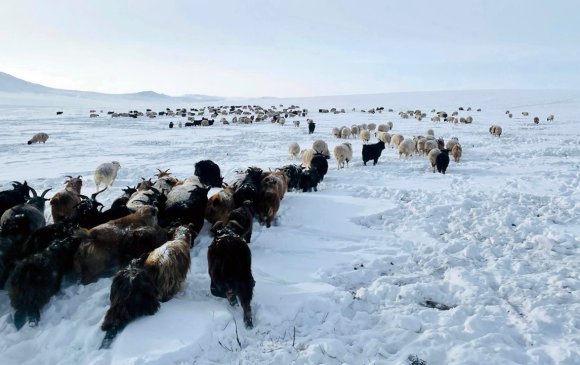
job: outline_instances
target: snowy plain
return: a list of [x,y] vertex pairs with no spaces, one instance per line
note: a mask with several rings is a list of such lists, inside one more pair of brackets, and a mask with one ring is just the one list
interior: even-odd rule
[[[290,192],[283,199],[276,225],[268,229],[255,223],[251,246],[256,284],[253,302],[254,330],[244,329],[241,309],[210,295],[206,255],[210,239],[207,222],[192,248],[192,264],[184,291],[162,306],[158,314],[132,322],[118,337],[110,350],[97,350],[104,334],[98,327],[108,307],[111,277],[83,287],[69,278],[58,295],[44,308],[39,326],[16,331],[6,290],[0,292],[0,364],[410,364],[413,355],[429,364],[580,364],[580,91],[471,91],[223,101],[212,104],[298,105],[308,109],[317,131],[309,136],[304,117],[299,128],[293,127],[291,118],[283,127],[268,122],[243,125],[215,126],[167,129],[168,122],[185,118],[89,118],[89,109],[120,111],[200,106],[196,105],[106,105],[52,101],[48,103],[0,102],[0,190],[8,189],[12,180],[26,180],[37,190],[53,187],[52,194],[62,188],[65,175],[84,175],[84,193],[94,193],[93,170],[101,162],[117,160],[122,166],[113,188],[98,197],[107,207],[120,193],[120,189],[167,167],[179,179],[192,175],[195,162],[208,158],[219,164],[226,182],[232,180],[236,171],[254,165],[266,169],[293,163],[286,150],[292,141],[307,149],[315,139],[324,139],[331,148],[344,141],[332,138],[331,128],[354,124],[394,122],[393,132],[408,137],[425,133],[431,127],[438,138],[458,137],[464,151],[460,163],[451,162],[446,175],[432,173],[426,157],[399,158],[394,149],[385,149],[377,165],[362,166],[360,139],[351,139],[355,157],[347,169],[337,170],[335,159],[317,193]],[[469,125],[430,122],[431,109],[453,112],[460,106],[474,109],[459,116],[472,115],[475,121]],[[396,112],[417,109],[427,112],[427,120],[400,119]],[[47,144],[25,145],[36,131],[50,134]],[[358,111],[378,106],[395,109],[393,113],[369,114]],[[492,137],[487,130],[492,123],[503,126],[502,138]],[[346,108],[346,114],[318,114],[318,108]],[[428,307],[428,300],[446,305],[446,310]],[[548,114],[555,114],[555,122],[545,122]],[[515,114],[512,120],[504,114],[508,109]],[[540,117],[540,125],[531,123],[534,116]]]

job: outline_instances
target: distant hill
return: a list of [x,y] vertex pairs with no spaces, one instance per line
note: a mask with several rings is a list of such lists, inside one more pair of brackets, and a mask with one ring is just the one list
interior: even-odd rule
[[67,98],[116,101],[114,100],[129,100],[169,102],[206,102],[223,100],[223,98],[212,96],[196,94],[192,94],[181,96],[171,96],[151,91],[144,91],[135,93],[115,94],[111,94],[86,91],[69,90],[53,88],[30,82],[17,78],[4,72],[0,72],[0,93],[13,94],[22,98],[29,94],[31,98],[36,98],[43,95],[53,97],[61,96]]

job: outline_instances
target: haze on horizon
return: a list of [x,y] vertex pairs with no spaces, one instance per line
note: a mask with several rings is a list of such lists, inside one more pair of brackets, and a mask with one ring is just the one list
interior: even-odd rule
[[580,82],[580,1],[507,0],[502,2],[482,0],[458,1],[362,1],[355,3],[346,0],[280,2],[267,0],[196,2],[182,0],[161,2],[152,0],[130,1],[103,0],[77,1],[4,0],[0,6],[3,17],[0,27],[0,70],[31,82],[57,88],[115,93],[124,93],[151,90],[171,95],[194,94],[249,97],[266,96],[307,96],[414,91],[484,89],[578,89]]

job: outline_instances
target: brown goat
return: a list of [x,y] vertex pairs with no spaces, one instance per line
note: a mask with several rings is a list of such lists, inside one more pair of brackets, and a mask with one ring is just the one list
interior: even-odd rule
[[77,206],[81,201],[81,196],[80,196],[82,185],[82,175],[75,178],[71,176],[67,176],[69,179],[65,183],[65,189],[56,193],[50,200],[51,210],[54,223],[59,223],[68,218],[73,214],[75,206]]
[[287,190],[288,183],[288,179],[285,173],[280,171],[265,173],[260,184],[260,190],[256,202],[256,209],[260,222],[269,228],[280,206],[280,203],[284,196],[284,194]]
[[119,264],[130,261],[130,259],[135,258],[156,248],[167,240],[167,232],[157,225],[157,209],[150,206],[142,206],[135,213],[100,225],[86,232],[87,240],[82,243],[75,256],[75,270],[80,274],[82,283],[86,284],[94,281],[100,276],[115,268]]
[[234,188],[228,186],[221,191],[215,194],[209,198],[206,209],[205,216],[206,220],[212,224],[214,224],[219,221],[221,221],[225,224],[228,220],[228,217],[231,211],[235,208],[234,195]]
[[176,293],[180,291],[185,280],[191,263],[190,249],[192,234],[189,226],[181,226],[176,229],[172,240],[165,243],[161,246],[150,252],[145,261],[144,266],[148,272],[157,290],[158,298],[162,303],[173,298]]

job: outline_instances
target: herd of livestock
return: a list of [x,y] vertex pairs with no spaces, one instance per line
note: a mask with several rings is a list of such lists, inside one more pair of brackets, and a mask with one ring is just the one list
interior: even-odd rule
[[[246,327],[253,327],[251,304],[255,282],[252,275],[250,245],[254,220],[271,228],[286,192],[296,190],[306,192],[315,191],[327,172],[331,153],[324,140],[316,140],[311,148],[302,150],[296,142],[289,144],[288,151],[292,157],[301,159],[302,165],[291,164],[269,171],[252,166],[240,172],[230,184],[224,183],[219,166],[210,160],[196,162],[193,176],[178,180],[167,169],[126,189],[106,210],[97,196],[113,183],[121,166],[117,161],[103,163],[96,168],[93,180],[98,190],[90,196],[82,195],[83,178],[68,176],[64,188],[47,199],[48,188],[39,195],[27,182],[13,182],[13,189],[0,192],[0,289],[7,288],[11,304],[14,309],[14,323],[18,329],[27,323],[32,326],[38,323],[42,309],[59,290],[64,275],[76,275],[84,286],[102,277],[113,276],[110,295],[110,306],[101,325],[105,335],[101,346],[106,349],[122,329],[135,318],[156,313],[162,303],[171,299],[179,292],[186,278],[191,263],[190,250],[206,219],[212,225],[211,232],[213,239],[207,253],[210,290],[214,296],[225,298],[233,306],[240,302]],[[401,158],[416,154],[427,157],[433,169],[445,174],[451,155],[456,162],[460,161],[463,150],[456,137],[447,140],[435,137],[433,129],[428,129],[425,136],[406,137],[392,132],[393,123],[382,124],[366,123],[332,128],[332,136],[337,139],[361,138],[362,142],[362,158],[364,165],[371,160],[375,166],[385,146],[395,146]],[[111,117],[136,117],[144,115],[153,118],[160,115],[188,117],[185,126],[211,126],[220,114],[222,124],[239,123],[249,124],[263,121],[284,124],[286,119],[307,116],[309,111],[296,106],[264,109],[258,106],[232,106],[174,110],[120,113],[108,112]],[[333,148],[338,170],[353,160],[352,142],[344,141]],[[434,111],[431,120],[470,124],[474,118]],[[416,110],[399,112],[401,119],[414,118],[421,121],[427,114]],[[28,143],[45,143],[49,135],[39,132]],[[48,200],[53,222],[47,225],[44,212]],[[488,131],[499,138],[503,132],[500,126],[492,125]],[[344,109],[318,109],[319,113],[345,113]],[[380,107],[360,111],[366,113],[381,113],[386,109]],[[314,133],[316,125],[312,119],[307,119],[309,133]],[[211,187],[223,189],[208,198]],[[369,144],[372,134],[379,142]],[[202,116],[209,111],[211,120]],[[97,117],[96,111],[92,110],[90,116]],[[301,123],[294,118],[294,127]]]

